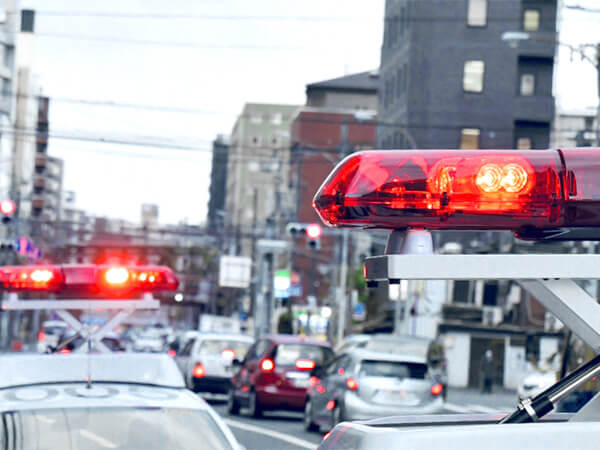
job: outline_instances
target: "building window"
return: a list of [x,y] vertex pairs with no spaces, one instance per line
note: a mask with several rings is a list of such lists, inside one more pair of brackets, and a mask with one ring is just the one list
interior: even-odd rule
[[525,96],[530,96],[534,95],[535,89],[535,76],[532,74],[522,74],[520,81],[520,95]]
[[487,22],[487,0],[469,0],[468,4],[467,19],[467,24],[470,26],[485,26]]
[[523,26],[524,30],[529,31],[535,31],[539,30],[540,24],[540,13],[538,10],[528,9],[524,11],[523,18]]
[[517,139],[517,149],[520,150],[530,150],[532,147],[531,139],[527,137],[522,137]]
[[485,66],[483,61],[471,60],[473,61],[466,61],[464,65],[463,86],[464,91],[469,92],[483,92],[483,86]]
[[461,130],[461,136],[460,149],[479,149],[479,144],[480,130],[473,128],[465,128]]

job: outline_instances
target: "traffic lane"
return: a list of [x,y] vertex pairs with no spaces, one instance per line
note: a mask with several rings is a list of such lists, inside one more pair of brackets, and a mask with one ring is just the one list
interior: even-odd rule
[[315,449],[321,441],[323,433],[311,433],[304,430],[302,422],[302,413],[298,413],[282,411],[265,412],[262,418],[256,419],[246,415],[243,407],[239,416],[232,416],[227,413],[226,404],[220,401],[208,400],[212,407],[226,422],[240,443],[249,450],[284,449]]

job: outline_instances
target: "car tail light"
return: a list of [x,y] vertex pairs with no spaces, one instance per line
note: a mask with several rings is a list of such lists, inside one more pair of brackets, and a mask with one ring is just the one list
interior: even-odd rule
[[0,274],[3,288],[10,291],[41,291],[56,292],[62,287],[64,280],[63,275],[59,267],[55,266],[5,266],[0,269]]
[[62,348],[60,351],[61,354],[70,354],[71,352],[71,350],[70,349],[65,347],[66,348]]
[[316,194],[313,205],[322,220],[332,226],[350,226],[400,229],[409,227],[439,229],[506,229],[517,231],[563,227],[585,227],[600,226],[600,182],[596,181],[600,165],[600,149],[573,150],[412,150],[368,151],[352,154],[339,163]]
[[275,366],[273,360],[269,358],[266,358],[261,361],[260,366],[261,370],[268,373],[273,371]]
[[320,383],[320,379],[319,378],[315,376],[311,376],[309,379],[308,383],[310,387],[313,387],[319,384]]
[[37,338],[39,342],[42,342],[46,340],[46,336],[44,332],[38,332]]
[[235,358],[235,351],[234,351],[231,349],[224,349],[221,353],[222,359],[231,361],[232,360]]
[[335,407],[335,401],[333,400],[329,400],[326,405],[326,409],[329,411],[332,411]]
[[192,372],[192,376],[196,378],[201,378],[205,376],[206,375],[206,371],[204,367],[201,363],[198,363],[193,367]]
[[356,391],[358,388],[358,383],[354,378],[350,377],[346,379],[346,386],[349,390],[354,391]]
[[441,394],[443,390],[443,388],[442,384],[438,384],[440,383],[436,384],[431,387],[431,391],[432,395],[437,396]]
[[315,361],[306,359],[300,359],[296,361],[296,368],[302,370],[311,370],[315,368]]
[[324,394],[326,392],[326,388],[321,384],[318,384],[315,388],[319,394]]
[[169,349],[168,354],[168,356],[173,357],[177,356],[176,355],[176,351],[173,349]]

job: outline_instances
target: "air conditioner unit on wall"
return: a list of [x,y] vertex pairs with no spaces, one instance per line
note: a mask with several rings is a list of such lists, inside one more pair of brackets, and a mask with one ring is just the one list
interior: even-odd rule
[[496,325],[502,323],[503,319],[503,312],[501,307],[497,306],[483,306],[482,311],[482,323],[485,325]]

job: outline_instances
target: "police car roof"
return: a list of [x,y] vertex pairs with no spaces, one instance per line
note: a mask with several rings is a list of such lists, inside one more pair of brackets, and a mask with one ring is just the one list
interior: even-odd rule
[[0,388],[37,384],[44,384],[74,382],[85,382],[89,375],[92,382],[109,382],[153,385],[174,388],[184,388],[185,384],[182,376],[175,362],[169,356],[160,354],[115,353],[107,354],[81,354],[77,353],[67,355],[53,354],[49,355],[31,354],[17,354],[0,355]]

